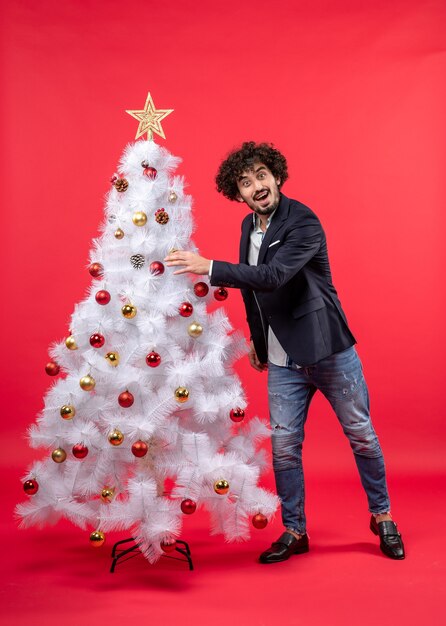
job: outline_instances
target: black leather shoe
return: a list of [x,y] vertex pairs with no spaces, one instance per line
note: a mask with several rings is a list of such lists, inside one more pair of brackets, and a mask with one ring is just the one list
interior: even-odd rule
[[370,528],[372,532],[380,537],[380,548],[383,553],[390,558],[398,560],[401,560],[405,558],[405,553],[404,546],[401,535],[398,531],[397,526],[393,521],[384,521],[377,523],[375,516],[371,515]]
[[309,543],[307,534],[305,534],[299,539],[289,532],[284,532],[277,541],[272,544],[271,547],[261,554],[259,558],[260,563],[266,564],[280,562],[288,559],[292,555],[305,553],[309,551]]

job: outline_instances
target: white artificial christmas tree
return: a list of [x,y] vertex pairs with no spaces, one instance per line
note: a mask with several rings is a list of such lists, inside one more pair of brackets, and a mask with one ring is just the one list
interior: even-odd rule
[[[240,381],[233,370],[233,362],[245,352],[245,340],[233,330],[223,310],[207,313],[207,300],[227,298],[225,288],[211,289],[206,281],[193,283],[190,276],[176,274],[161,262],[172,249],[196,249],[191,239],[192,230],[191,197],[184,193],[184,179],[173,174],[180,160],[152,140],[152,130],[164,137],[159,121],[170,111],[156,111],[149,94],[144,111],[139,111],[140,127],[151,139],[138,141],[126,147],[106,201],[105,216],[100,236],[92,242],[89,271],[94,278],[86,299],[76,306],[70,322],[70,337],[52,347],[48,374],[64,373],[47,392],[42,412],[29,432],[32,446],[50,449],[47,459],[34,463],[25,476],[24,488],[29,500],[17,507],[22,526],[39,525],[65,517],[82,528],[90,527],[92,545],[102,545],[106,531],[128,529],[151,563],[174,546],[185,514],[192,514],[201,503],[211,512],[212,532],[221,532],[229,541],[248,538],[251,523],[262,528],[276,511],[278,497],[257,486],[265,455],[256,448],[259,441],[270,435],[267,427],[255,417],[245,424],[246,400]],[[166,492],[165,480],[174,487]]]

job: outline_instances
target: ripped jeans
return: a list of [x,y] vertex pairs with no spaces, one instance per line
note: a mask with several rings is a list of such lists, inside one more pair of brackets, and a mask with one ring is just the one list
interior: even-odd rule
[[302,445],[304,438],[304,428],[311,399],[316,391],[320,390],[328,400],[333,408],[345,434],[349,440],[368,501],[369,511],[376,514],[390,511],[390,503],[387,489],[384,460],[379,442],[370,418],[368,392],[360,360],[353,346],[346,350],[332,355],[311,366],[299,368],[290,360],[287,367],[280,367],[268,362],[268,384],[269,404],[272,433],[273,466],[278,494],[281,500],[282,519],[284,526],[302,534],[306,533],[306,521],[304,507],[305,494],[302,461]]

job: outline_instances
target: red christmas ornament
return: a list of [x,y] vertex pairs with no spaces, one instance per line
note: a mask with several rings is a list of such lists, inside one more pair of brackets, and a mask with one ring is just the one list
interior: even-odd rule
[[134,398],[132,394],[128,391],[126,390],[127,391],[121,393],[118,398],[118,401],[121,407],[126,408],[128,408],[132,406],[134,402]]
[[179,312],[181,316],[185,317],[189,317],[192,315],[193,311],[193,307],[191,303],[189,302],[184,302],[180,305],[179,310]]
[[155,180],[157,176],[157,171],[155,168],[148,166],[150,167],[145,167],[143,173],[145,176],[151,180]]
[[55,376],[59,374],[60,370],[60,366],[54,361],[51,361],[46,364],[45,369],[46,373],[50,376]]
[[162,262],[158,261],[155,261],[150,264],[149,269],[152,275],[160,275],[164,273],[165,269],[165,268]]
[[230,419],[234,422],[240,422],[244,419],[245,415],[245,411],[238,407],[234,409],[231,409],[230,414]]
[[196,510],[197,506],[196,502],[190,499],[186,499],[181,502],[181,509],[183,513],[188,515],[193,514]]
[[214,292],[214,298],[218,301],[223,301],[227,299],[228,295],[228,291],[223,287],[218,287]]
[[148,366],[154,368],[154,367],[158,367],[161,362],[161,357],[157,352],[153,351],[146,355],[146,362]]
[[101,290],[96,293],[95,298],[98,304],[103,305],[105,305],[109,303],[111,299],[111,296],[109,292],[105,290]]
[[136,457],[140,458],[145,456],[146,455],[148,450],[148,446],[145,442],[141,441],[136,441],[132,446],[131,450],[133,455]]
[[268,522],[268,521],[267,517],[260,513],[258,513],[252,517],[252,522],[253,526],[257,529],[263,529],[267,526]]
[[23,484],[23,486],[24,490],[27,495],[32,495],[36,494],[39,488],[39,486],[37,480],[33,479],[27,479]]
[[166,553],[168,553],[173,552],[176,548],[176,542],[174,539],[170,539],[162,542],[160,544],[161,549]]
[[206,283],[202,282],[197,282],[194,286],[194,292],[196,296],[200,297],[204,297],[208,294],[209,290],[209,286]]
[[103,335],[99,333],[95,333],[90,336],[90,345],[95,348],[100,348],[104,345],[105,341],[105,339]]
[[89,274],[95,278],[101,277],[103,274],[104,269],[102,265],[103,264],[101,264],[97,262],[93,262],[89,267]]
[[86,457],[87,456],[89,451],[88,447],[83,444],[79,443],[80,444],[75,444],[72,449],[72,453],[74,457],[78,459],[82,459]]

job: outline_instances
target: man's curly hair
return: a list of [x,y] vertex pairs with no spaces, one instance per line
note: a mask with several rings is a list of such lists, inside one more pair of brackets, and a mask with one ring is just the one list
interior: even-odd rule
[[239,192],[237,185],[237,181],[242,172],[252,169],[255,162],[260,162],[267,166],[275,178],[280,178],[279,189],[288,178],[287,162],[285,158],[272,144],[262,143],[256,144],[253,140],[242,144],[241,148],[232,152],[228,156],[220,165],[216,178],[217,191],[226,197],[231,200],[236,200]]

